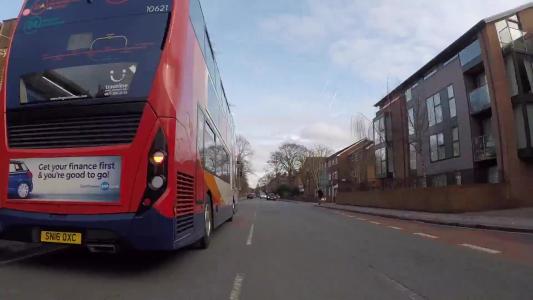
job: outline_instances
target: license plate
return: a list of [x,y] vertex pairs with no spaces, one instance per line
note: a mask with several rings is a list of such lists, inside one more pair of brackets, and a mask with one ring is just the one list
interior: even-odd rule
[[68,244],[77,245],[81,245],[82,243],[82,234],[80,233],[65,232],[45,231],[41,231],[41,242],[45,243]]

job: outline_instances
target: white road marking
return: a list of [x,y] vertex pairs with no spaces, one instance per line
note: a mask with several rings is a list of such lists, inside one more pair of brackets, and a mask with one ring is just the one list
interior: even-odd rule
[[488,248],[483,247],[464,243],[466,244],[460,244],[460,246],[466,247],[471,249],[480,251],[491,254],[500,254],[501,252],[501,251]]
[[242,288],[242,286],[244,279],[244,274],[237,274],[234,280],[232,289],[230,295],[229,299],[232,300],[239,300]]
[[371,224],[377,225],[381,225],[381,223],[379,222],[374,221],[370,221]]
[[354,218],[357,216],[346,214],[343,215],[350,218]]
[[389,228],[397,230],[404,230],[402,228],[394,226],[389,226]]
[[21,261],[35,257],[44,255],[52,253],[61,250],[68,248],[66,247],[54,247],[50,248],[46,248],[42,250],[32,253],[19,257],[4,261],[0,261],[0,266],[18,262]]
[[439,237],[437,236],[436,236],[424,233],[412,233],[415,235],[427,238],[433,239],[437,239]]
[[248,246],[252,245],[253,236],[254,232],[254,224],[252,224],[249,232],[248,238],[246,244]]

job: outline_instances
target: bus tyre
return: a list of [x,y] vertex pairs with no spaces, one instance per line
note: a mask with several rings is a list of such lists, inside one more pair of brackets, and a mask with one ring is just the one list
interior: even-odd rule
[[30,188],[28,184],[26,183],[20,183],[17,188],[17,196],[21,199],[25,199],[29,197],[30,192]]
[[236,212],[236,206],[234,201],[233,200],[232,207],[232,214],[230,218],[229,217],[228,222],[233,222],[234,216]]
[[202,238],[200,239],[199,244],[198,243],[200,249],[207,249],[209,246],[211,238],[211,236],[213,228],[213,216],[211,206],[211,198],[208,196],[207,198],[208,200],[204,206],[204,234]]

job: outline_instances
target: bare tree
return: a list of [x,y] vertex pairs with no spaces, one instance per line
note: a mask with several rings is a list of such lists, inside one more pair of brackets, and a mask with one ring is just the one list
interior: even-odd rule
[[415,168],[421,172],[416,174],[423,177],[423,184],[426,185],[428,152],[424,151],[424,146],[426,141],[429,137],[429,129],[428,110],[426,100],[420,98],[421,90],[416,92],[412,91],[412,97],[411,101],[413,104],[407,108],[408,128],[408,132],[410,144],[409,145],[410,152],[413,151],[416,153],[416,158],[411,158],[416,163]]
[[254,152],[250,143],[244,136],[238,135],[236,139],[236,158],[240,168],[239,173],[238,180],[239,188],[242,190],[248,190],[249,188],[248,179],[249,175],[253,173],[251,163],[251,159],[254,154]]
[[320,178],[325,170],[325,164],[326,158],[330,156],[334,151],[328,147],[324,145],[315,145],[314,147],[308,150],[305,160],[302,167],[301,172],[303,179],[308,182],[309,187],[312,187],[315,191],[320,189]]
[[361,113],[357,114],[351,118],[351,134],[355,141],[359,141],[365,139],[372,139],[372,124],[371,120]]
[[302,165],[308,151],[306,147],[298,144],[292,143],[286,143],[281,145],[277,151],[271,153],[269,164],[271,168],[277,172],[286,174],[290,180],[292,180]]

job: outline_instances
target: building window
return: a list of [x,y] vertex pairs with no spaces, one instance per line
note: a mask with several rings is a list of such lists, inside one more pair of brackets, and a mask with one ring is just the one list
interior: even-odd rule
[[385,177],[387,173],[387,162],[386,149],[384,148],[380,148],[375,151],[376,165],[376,172],[378,177]]
[[455,175],[456,184],[459,186],[463,185],[462,184],[462,176],[461,172],[456,172]]
[[409,145],[410,149],[410,170],[416,170],[417,168],[417,158],[416,145],[417,144],[413,143]]
[[432,179],[432,186],[435,187],[446,187],[447,185],[447,178],[446,174],[441,174],[443,175],[434,176]]
[[456,157],[460,157],[460,147],[459,132],[458,127],[456,127],[452,129],[453,148],[453,156]]
[[385,119],[384,117],[380,117],[380,118],[375,120],[374,123],[374,141],[376,145],[378,145],[385,142]]
[[456,103],[453,85],[450,85],[447,89],[448,94],[449,106],[450,114],[450,118],[453,118],[457,116]]
[[430,151],[431,161],[434,162],[446,159],[446,152],[444,140],[444,133],[440,133],[435,135],[430,136]]
[[406,101],[408,102],[412,100],[412,90],[410,87],[405,93]]
[[427,102],[428,118],[429,125],[430,127],[440,123],[443,121],[442,105],[439,92],[433,96],[427,99],[426,102]]
[[408,125],[409,135],[413,135],[416,133],[415,128],[415,121],[414,108],[410,108],[408,111]]
[[501,46],[502,47],[506,46],[514,41],[523,37],[525,33],[520,28],[520,23],[517,16],[514,15],[507,18],[508,19],[501,20],[495,23],[496,30],[498,34]]

